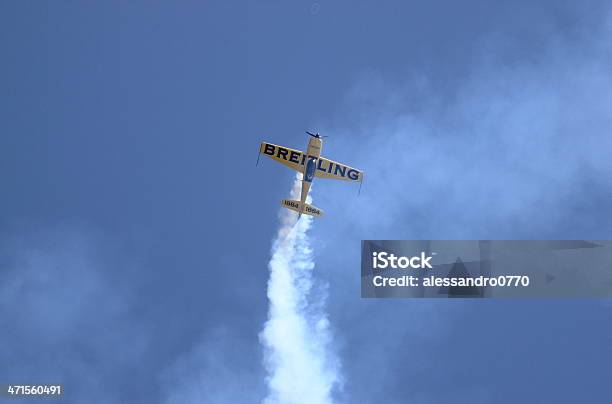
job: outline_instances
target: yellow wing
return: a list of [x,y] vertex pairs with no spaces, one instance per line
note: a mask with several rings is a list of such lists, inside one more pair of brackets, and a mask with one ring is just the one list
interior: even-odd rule
[[363,181],[363,171],[342,164],[322,157],[320,157],[317,165],[317,169],[315,173],[315,177],[359,182]]
[[305,162],[305,155],[303,152],[285,147],[265,142],[262,142],[260,146],[260,152],[269,157],[297,171],[302,172]]

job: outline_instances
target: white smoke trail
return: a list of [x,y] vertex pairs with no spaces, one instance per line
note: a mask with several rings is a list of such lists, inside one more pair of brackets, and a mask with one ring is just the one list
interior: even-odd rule
[[[268,319],[259,338],[265,349],[265,366],[268,373],[267,380],[269,391],[268,397],[264,400],[264,404],[302,404],[326,404],[332,402],[332,389],[340,380],[339,364],[335,355],[330,349],[331,337],[328,318],[324,311],[324,297],[309,303],[313,282],[314,263],[307,234],[313,218],[304,214],[296,225],[296,213],[283,208],[280,214],[281,225],[272,247],[272,257],[269,263],[270,275],[268,286],[269,312]],[[301,187],[301,174],[297,174],[290,197],[298,200]],[[309,195],[307,203],[312,202]]]

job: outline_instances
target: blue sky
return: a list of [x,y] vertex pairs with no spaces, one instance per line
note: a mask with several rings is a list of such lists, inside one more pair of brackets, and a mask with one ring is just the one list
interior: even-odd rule
[[338,403],[531,402],[607,402],[612,339],[609,302],[596,301],[366,301],[359,299],[359,248],[361,239],[496,238],[610,238],[612,232],[610,135],[612,13],[605,2],[536,1],[495,2],[307,1],[213,2],[0,2],[0,7],[0,86],[0,185],[0,383],[60,380],[70,389],[66,402],[246,402],[260,402],[267,392],[258,335],[266,318],[267,261],[277,224],[278,203],[289,191],[294,173],[268,160],[254,168],[259,141],[263,140],[303,149],[306,129],[327,133],[324,155],[367,171],[362,195],[346,184],[314,183],[314,203],[328,214],[311,229],[318,280],[328,286],[328,309],[345,383],[335,394]]

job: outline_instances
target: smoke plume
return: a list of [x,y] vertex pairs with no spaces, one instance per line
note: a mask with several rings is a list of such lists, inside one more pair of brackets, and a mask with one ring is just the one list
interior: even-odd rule
[[[339,365],[337,358],[330,348],[331,336],[328,319],[324,309],[324,296],[319,296],[321,289],[313,285],[314,260],[307,233],[312,224],[312,217],[304,215],[296,222],[297,217],[296,213],[283,208],[280,213],[280,227],[272,248],[272,255],[269,265],[270,274],[268,285],[269,312],[268,319],[259,337],[265,351],[265,365],[267,372],[268,395],[264,401],[265,404],[281,403],[286,404],[300,403],[319,404],[332,403],[332,389],[340,382]],[[297,174],[291,193],[291,199],[299,199],[301,183],[301,174]],[[312,202],[309,195],[307,203]]]

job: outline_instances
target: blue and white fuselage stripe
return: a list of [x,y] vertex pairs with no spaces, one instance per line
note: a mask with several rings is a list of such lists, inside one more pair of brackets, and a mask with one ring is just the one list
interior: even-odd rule
[[304,181],[308,182],[312,182],[313,179],[315,175],[315,171],[317,168],[317,157],[311,156],[309,156],[306,167],[304,177]]

